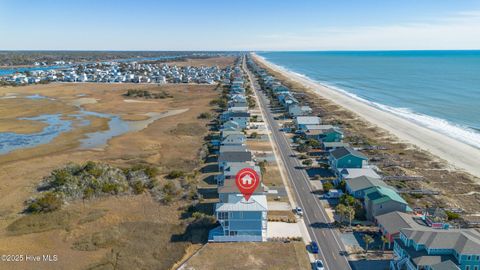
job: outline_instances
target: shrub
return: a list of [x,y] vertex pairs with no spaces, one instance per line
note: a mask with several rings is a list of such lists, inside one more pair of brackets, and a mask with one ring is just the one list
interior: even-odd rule
[[43,194],[43,196],[31,202],[26,211],[29,212],[33,213],[50,212],[60,209],[63,203],[62,199],[61,198],[58,194],[52,192],[48,192]]
[[112,183],[106,182],[108,183],[103,183],[101,189],[103,193],[113,194],[117,194],[121,192],[122,190],[122,189],[119,184]]
[[460,214],[456,213],[446,210],[445,212],[449,221],[452,220],[460,219]]
[[212,118],[212,115],[210,113],[206,112],[202,113],[197,117],[200,119],[208,119]]
[[135,181],[132,185],[133,192],[136,194],[142,194],[145,190],[145,185],[140,181]]
[[180,178],[178,177],[182,177],[186,174],[182,171],[178,170],[174,170],[170,172],[167,176],[167,178],[171,179]]

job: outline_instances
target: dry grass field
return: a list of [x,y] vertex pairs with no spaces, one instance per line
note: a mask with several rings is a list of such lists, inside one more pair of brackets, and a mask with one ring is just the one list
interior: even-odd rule
[[[206,126],[209,120],[199,120],[198,115],[213,109],[208,103],[219,95],[216,86],[200,85],[166,85],[162,86],[133,84],[57,84],[0,88],[0,97],[14,93],[18,98],[0,99],[0,132],[7,131],[28,133],[40,131],[43,126],[36,121],[16,120],[17,117],[26,117],[44,114],[60,114],[66,119],[82,110],[118,115],[124,119],[134,121],[147,119],[151,114],[179,110],[180,113],[160,118],[139,131],[126,133],[110,139],[105,147],[90,149],[79,149],[80,141],[88,133],[108,129],[107,118],[88,116],[89,125],[81,126],[72,119],[73,129],[63,133],[47,144],[15,151],[0,156],[0,254],[58,254],[58,263],[27,263],[9,264],[10,269],[96,269],[169,269],[176,261],[180,260],[191,243],[183,238],[186,224],[180,217],[182,204],[164,205],[153,199],[149,194],[112,197],[70,203],[61,210],[52,213],[27,215],[22,214],[25,200],[35,195],[38,183],[54,169],[62,167],[69,162],[82,163],[90,160],[103,162],[122,167],[138,164],[149,164],[158,168],[161,175],[173,170],[192,171],[200,166],[198,154],[208,130]],[[123,95],[128,89],[143,89],[168,92],[173,98],[128,101]],[[37,94],[50,98],[33,100],[20,97]]]
[[303,242],[292,242],[288,243],[276,242],[266,242],[264,243],[221,243],[209,244],[188,261],[184,269],[199,270],[219,270],[224,269],[241,270],[258,269],[279,270],[310,269],[311,267]]

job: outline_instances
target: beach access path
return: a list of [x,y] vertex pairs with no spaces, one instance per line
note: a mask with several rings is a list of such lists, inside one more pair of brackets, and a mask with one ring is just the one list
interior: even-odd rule
[[296,157],[287,138],[280,130],[279,124],[275,121],[272,113],[269,107],[269,101],[265,94],[261,92],[259,87],[250,70],[247,70],[247,75],[250,81],[263,115],[265,123],[271,131],[271,137],[274,144],[274,148],[280,157],[279,164],[283,165],[286,172],[286,176],[293,193],[296,197],[297,205],[303,209],[304,215],[303,221],[306,226],[309,238],[317,242],[319,246],[319,252],[316,257],[323,261],[327,270],[348,270],[352,268],[344,255],[345,247],[342,242],[338,230],[333,227],[326,211],[317,196],[313,193],[313,189],[309,182],[309,177]]
[[279,67],[252,53],[252,57],[257,61],[291,79],[301,84],[319,95],[356,114],[367,121],[389,132],[397,137],[402,141],[415,145],[446,161],[457,169],[463,170],[477,177],[480,177],[480,149],[457,140],[448,136],[427,128],[388,112],[379,109],[348,96],[340,92],[320,84],[302,76]]

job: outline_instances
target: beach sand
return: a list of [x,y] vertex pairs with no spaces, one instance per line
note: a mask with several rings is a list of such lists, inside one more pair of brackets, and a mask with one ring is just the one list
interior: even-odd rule
[[371,106],[346,95],[340,92],[325,86],[282,68],[267,61],[261,57],[253,54],[254,59],[266,66],[299,83],[321,96],[346,109],[356,114],[367,121],[391,133],[403,141],[417,146],[446,161],[457,169],[463,170],[475,176],[480,177],[480,150],[474,147],[447,136],[421,126],[400,117]]

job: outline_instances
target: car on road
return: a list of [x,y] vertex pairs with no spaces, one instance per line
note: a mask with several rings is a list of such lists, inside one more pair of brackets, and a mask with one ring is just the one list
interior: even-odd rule
[[313,269],[316,270],[323,270],[325,269],[323,263],[323,261],[318,259],[314,261],[313,265]]
[[302,216],[303,216],[303,212],[302,208],[298,207],[297,206],[294,210],[297,215]]
[[319,247],[316,241],[312,241],[310,244],[310,251],[315,254],[317,254],[319,251]]

